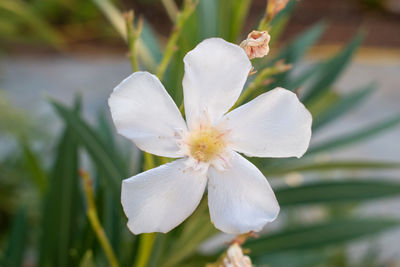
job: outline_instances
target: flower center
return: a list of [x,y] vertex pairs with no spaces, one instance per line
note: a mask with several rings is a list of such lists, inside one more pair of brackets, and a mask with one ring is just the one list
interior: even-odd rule
[[212,160],[221,155],[221,153],[225,150],[226,144],[224,136],[225,136],[225,133],[219,130],[214,127],[201,127],[198,129],[192,130],[187,140],[187,143],[189,147],[190,156],[199,161],[204,162],[208,162]]

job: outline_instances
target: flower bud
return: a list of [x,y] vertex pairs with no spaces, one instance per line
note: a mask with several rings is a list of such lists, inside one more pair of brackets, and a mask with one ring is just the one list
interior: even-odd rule
[[270,36],[267,31],[252,31],[247,37],[247,39],[243,41],[240,45],[240,47],[244,49],[249,59],[258,58],[264,57],[264,56],[268,54],[269,50],[269,46]]
[[244,267],[252,267],[252,263],[250,258],[248,256],[244,255],[241,247],[236,243],[233,243],[228,249],[225,257],[223,260],[221,267],[233,267],[237,266]]

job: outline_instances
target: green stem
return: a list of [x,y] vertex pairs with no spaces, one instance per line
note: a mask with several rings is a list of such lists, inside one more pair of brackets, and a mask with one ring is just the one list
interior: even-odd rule
[[271,22],[272,18],[273,17],[271,17],[266,13],[264,17],[261,20],[258,26],[258,31],[264,31],[268,29],[268,24]]
[[129,57],[130,59],[133,72],[139,71],[139,66],[137,58],[137,50],[136,48],[138,39],[139,39],[142,29],[143,23],[143,19],[139,19],[138,25],[136,28],[134,25],[134,15],[133,11],[129,11],[129,12],[124,13],[124,17],[126,25],[127,35],[127,39],[129,51]]
[[231,109],[232,110],[243,104],[247,99],[251,97],[254,92],[261,86],[264,84],[268,77],[269,77],[276,74],[284,72],[291,68],[291,66],[290,65],[286,65],[280,62],[278,62],[275,66],[268,68],[263,69],[254,79],[250,85],[246,88],[240,96],[235,104]]
[[154,233],[148,233],[140,235],[140,239],[138,251],[137,256],[134,263],[133,267],[146,267],[149,259],[150,258],[156,234]]
[[[138,252],[134,262],[134,267],[146,267],[150,257],[154,243],[156,233],[144,233],[146,234],[141,234],[139,238],[140,239],[139,244]],[[144,152],[144,169],[147,170],[154,168],[155,166],[154,156],[153,155],[146,152]]]
[[120,267],[117,259],[99,220],[97,210],[95,204],[93,190],[91,185],[91,181],[88,173],[82,170],[80,173],[84,183],[84,191],[86,196],[87,202],[87,215],[90,223],[100,243],[101,247],[102,247],[109,262],[110,266],[115,267]]
[[190,0],[186,0],[182,11],[178,13],[176,23],[168,41],[165,50],[164,55],[159,66],[157,73],[157,77],[162,80],[164,74],[172,57],[176,50],[176,45],[182,29],[186,21],[195,9],[196,3]]

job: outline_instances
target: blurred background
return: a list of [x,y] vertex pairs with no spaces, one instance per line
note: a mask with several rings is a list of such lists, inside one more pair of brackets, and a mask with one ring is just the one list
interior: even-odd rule
[[[312,111],[318,128],[312,139],[312,154],[301,161],[274,161],[256,162],[272,180],[274,187],[281,189],[283,207],[289,206],[266,232],[277,231],[276,235],[266,237],[265,248],[258,243],[250,243],[257,264],[274,266],[400,266],[400,171],[400,84],[400,0],[301,0],[292,2],[272,23],[272,50],[266,59],[256,61],[255,66],[269,67],[280,59],[293,65],[291,72],[270,77],[273,83],[260,87],[260,93],[275,84],[298,91]],[[140,155],[137,150],[112,133],[107,102],[109,94],[118,83],[132,72],[126,44],[121,35],[121,11],[134,10],[136,17],[143,16],[144,26],[141,37],[147,50],[139,49],[138,53],[150,52],[154,61],[159,62],[174,25],[171,14],[184,5],[181,0],[168,9],[168,1],[148,0],[0,0],[0,241],[3,266],[89,266],[87,250],[93,252],[95,266],[106,266],[102,253],[92,234],[83,241],[65,241],[65,255],[57,264],[54,256],[41,256],[46,228],[43,216],[49,210],[45,203],[58,202],[58,197],[48,200],[49,192],[60,153],[59,138],[72,123],[58,113],[48,99],[54,99],[68,107],[74,106],[78,94],[81,100],[80,117],[106,139],[107,151],[125,147],[117,152],[125,165],[120,180],[140,171]],[[199,0],[193,18],[189,19],[181,35],[190,41],[176,43],[179,51],[173,58],[163,81],[177,103],[182,99],[179,90],[182,73],[181,57],[198,42],[206,37],[221,36],[232,42],[240,43],[257,25],[264,12],[267,1],[221,1]],[[221,243],[232,238],[213,233],[202,238],[193,253],[213,254]],[[72,208],[84,215],[63,230],[53,228],[56,240],[60,234],[89,232],[84,214],[84,200]],[[82,144],[79,165],[91,170],[97,165],[90,149]],[[229,24],[242,11],[239,30],[224,31],[220,25]],[[96,182],[99,206],[104,207],[109,196],[101,191],[101,182]],[[121,266],[130,266],[133,259],[125,251],[121,257]],[[307,187],[295,192],[286,190],[316,181],[314,191]],[[324,222],[328,218],[341,223],[312,227],[314,223]],[[151,69],[152,63],[143,58],[140,62],[142,69]],[[136,250],[141,241],[124,240]],[[71,198],[58,210],[71,209]],[[116,225],[123,228],[125,217],[118,213],[120,220]],[[57,224],[76,215],[70,215],[51,222]],[[365,216],[372,224],[358,224]],[[388,217],[391,221],[377,222],[373,220]],[[60,181],[61,192],[69,185]],[[101,220],[105,225],[108,217],[102,213]],[[190,260],[191,253],[179,260]],[[294,227],[294,232],[279,232]],[[111,204],[121,209],[117,200]],[[278,250],[267,242],[281,246]],[[323,93],[314,93],[319,88],[324,89]],[[77,177],[76,188],[82,188]],[[196,266],[192,261],[184,266]],[[164,266],[158,262],[151,266]],[[298,241],[309,239],[310,243]],[[122,235],[131,235],[125,230]]]

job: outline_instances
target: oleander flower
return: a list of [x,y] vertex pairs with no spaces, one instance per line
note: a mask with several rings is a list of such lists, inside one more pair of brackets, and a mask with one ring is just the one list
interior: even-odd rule
[[243,48],[249,58],[250,59],[257,58],[261,58],[265,56],[269,53],[269,46],[270,36],[267,31],[255,31],[255,30],[250,33],[249,33],[247,37],[240,45],[241,48]]
[[183,80],[184,100],[186,124],[174,102],[156,76],[145,72],[135,72],[119,84],[108,99],[113,120],[118,132],[133,141],[141,150],[160,156],[179,159],[123,180],[121,200],[124,211],[128,218],[128,228],[135,234],[150,232],[168,232],[191,215],[199,203],[208,184],[208,202],[211,220],[216,228],[228,233],[245,233],[251,231],[260,231],[266,223],[275,220],[280,209],[272,189],[261,171],[239,153],[252,157],[301,157],[308,147],[311,135],[311,115],[299,101],[295,94],[282,88],[276,88],[262,95],[232,111],[228,112],[240,95],[252,66],[244,51],[238,46],[218,38],[205,39],[184,57],[185,73]]

